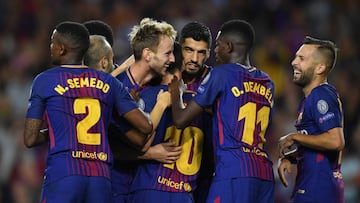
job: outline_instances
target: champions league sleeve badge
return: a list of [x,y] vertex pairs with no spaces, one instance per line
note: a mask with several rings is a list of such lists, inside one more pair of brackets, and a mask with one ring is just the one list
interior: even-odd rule
[[328,105],[326,101],[322,100],[319,100],[317,103],[317,108],[320,113],[323,114],[327,113],[328,109]]

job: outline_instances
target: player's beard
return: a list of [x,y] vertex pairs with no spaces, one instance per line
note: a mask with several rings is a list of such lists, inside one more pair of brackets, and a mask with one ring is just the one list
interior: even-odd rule
[[184,72],[183,73],[189,76],[194,77],[198,75],[202,72],[203,67],[201,67],[197,66],[200,67],[196,70],[190,70],[184,69]]
[[300,74],[300,77],[296,78],[295,77],[294,75],[293,81],[295,84],[303,88],[304,87],[305,87],[309,84],[310,84],[314,76],[314,70],[312,69],[310,69],[306,71],[302,71]]

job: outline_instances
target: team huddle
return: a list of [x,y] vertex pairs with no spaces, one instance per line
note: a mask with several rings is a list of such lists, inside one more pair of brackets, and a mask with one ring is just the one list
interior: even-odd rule
[[[40,202],[117,203],[161,202],[184,203],[231,203],[235,202],[264,203],[275,202],[275,179],[272,162],[265,148],[276,107],[274,100],[274,83],[267,73],[250,64],[250,54],[255,42],[255,31],[252,25],[246,21],[238,19],[229,20],[221,25],[216,36],[214,50],[217,66],[205,65],[210,56],[212,37],[209,27],[199,22],[189,22],[178,32],[167,22],[144,17],[139,24],[134,26],[128,36],[133,53],[121,66],[114,63],[113,34],[110,26],[101,21],[93,20],[82,23],[67,21],[58,24],[52,32],[50,50],[53,67],[37,75],[32,84],[24,132],[24,143],[28,148],[47,143],[48,147],[47,167],[45,171]],[[290,172],[292,163],[298,167],[294,189],[291,202],[344,202],[344,185],[341,175],[341,154],[344,144],[341,102],[335,88],[327,83],[327,75],[336,64],[337,48],[333,42],[306,36],[291,64],[294,70],[293,82],[303,88],[304,98],[299,105],[295,126],[298,131],[279,138],[279,159],[278,173],[283,185],[288,186],[285,172]]]

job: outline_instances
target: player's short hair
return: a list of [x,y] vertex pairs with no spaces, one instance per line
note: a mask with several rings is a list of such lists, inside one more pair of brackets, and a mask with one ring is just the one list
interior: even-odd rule
[[129,34],[129,38],[133,51],[135,60],[141,59],[141,55],[144,48],[148,48],[155,52],[157,51],[157,47],[160,41],[160,36],[168,36],[174,41],[176,37],[176,32],[173,26],[164,21],[160,22],[154,20],[150,18],[145,18],[141,20],[139,25],[134,26]]
[[196,22],[191,22],[185,25],[181,30],[179,40],[180,44],[183,44],[186,38],[192,38],[197,41],[203,41],[207,43],[209,48],[210,48],[212,41],[212,37],[210,29],[205,25],[199,22],[198,22],[194,21]]
[[303,44],[313,45],[317,45],[317,48],[318,52],[326,58],[327,67],[328,71],[331,71],[334,66],[335,66],[337,58],[337,51],[338,51],[337,47],[335,43],[329,40],[321,40],[313,37],[307,36],[306,36],[303,41]]
[[83,24],[88,30],[90,35],[99,35],[104,36],[111,46],[113,46],[114,41],[114,37],[112,28],[108,24],[103,21],[99,20],[90,20],[83,23]]
[[77,52],[79,56],[83,56],[87,50],[89,46],[90,43],[89,38],[89,33],[85,26],[76,22],[66,21],[61,23],[60,23],[55,27],[56,31],[59,35],[61,42],[69,48]]
[[173,53],[175,58],[175,62],[172,63],[168,66],[167,71],[168,72],[172,74],[174,74],[176,70],[180,70],[181,72],[182,68],[183,59],[182,55],[181,46],[178,41],[174,43],[174,48]]
[[84,57],[84,64],[90,67],[95,68],[99,62],[104,56],[109,57],[112,51],[110,43],[108,42],[104,36],[98,35],[91,35],[90,38],[90,44],[89,48],[86,53]]
[[222,25],[219,31],[221,32],[221,35],[232,35],[240,37],[246,41],[244,42],[247,47],[248,52],[253,46],[255,42],[255,31],[252,25],[248,22],[244,20],[237,19],[233,19],[226,22]]

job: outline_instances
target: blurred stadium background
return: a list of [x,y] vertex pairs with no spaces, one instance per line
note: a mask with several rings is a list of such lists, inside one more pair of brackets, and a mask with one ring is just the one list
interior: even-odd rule
[[[220,25],[229,19],[240,18],[247,20],[253,24],[257,33],[256,45],[252,57],[252,64],[269,73],[276,85],[276,108],[270,135],[267,146],[274,164],[274,171],[277,175],[277,141],[280,136],[294,130],[293,124],[298,102],[302,94],[300,89],[291,83],[292,71],[290,64],[296,51],[305,35],[333,40],[339,46],[339,56],[337,64],[328,81],[336,86],[342,98],[345,118],[346,149],[344,151],[342,169],[345,182],[346,203],[360,203],[360,146],[360,85],[360,0],[304,0],[300,1],[276,0],[186,0],[179,1],[171,0],[28,0],[0,0],[0,173],[0,203],[27,203],[38,202],[47,150],[45,146],[27,150],[23,145],[22,136],[24,117],[31,83],[35,75],[50,67],[49,60],[49,48],[51,32],[57,23],[67,20],[82,22],[93,19],[100,19],[111,25],[115,36],[114,50],[117,62],[120,63],[131,54],[127,35],[134,24],[138,24],[141,18],[148,17],[169,22],[179,31],[186,22],[198,21],[210,26],[214,39]],[[275,203],[288,202],[294,182],[290,182],[290,188],[284,188],[277,179]],[[214,60],[210,59],[207,64],[214,65]],[[288,177],[293,180],[293,176]]]

